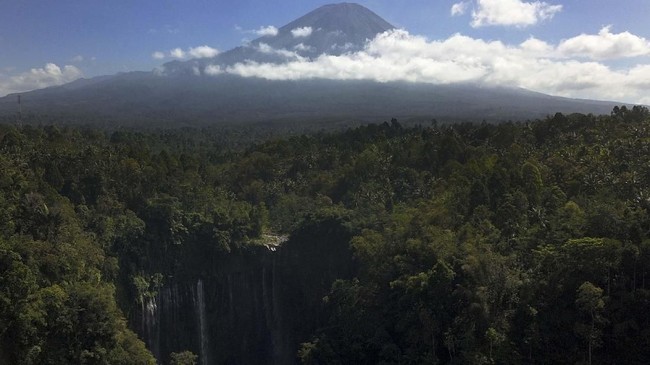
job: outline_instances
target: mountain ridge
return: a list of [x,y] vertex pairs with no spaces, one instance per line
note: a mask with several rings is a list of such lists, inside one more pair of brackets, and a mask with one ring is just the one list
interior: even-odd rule
[[[521,89],[470,84],[437,85],[424,83],[396,82],[378,82],[369,80],[343,81],[324,79],[312,79],[276,81],[252,77],[244,77],[226,73],[210,76],[203,74],[208,65],[224,65],[261,59],[265,62],[282,62],[287,60],[259,51],[263,44],[273,49],[311,43],[317,51],[344,52],[331,47],[345,40],[353,39],[356,43],[349,48],[363,49],[366,40],[394,27],[373,12],[358,4],[343,3],[323,6],[281,27],[275,37],[259,37],[248,46],[238,47],[209,59],[191,60],[184,62],[167,63],[165,72],[131,72],[78,80],[64,85],[22,93],[23,111],[33,113],[110,120],[120,124],[156,124],[162,120],[169,125],[191,123],[198,124],[284,120],[328,119],[374,121],[395,117],[402,119],[417,118],[425,120],[434,118],[453,121],[464,120],[492,121],[536,119],[558,112],[608,114],[616,104],[612,102],[563,98]],[[15,94],[0,99],[0,114],[11,115],[17,112]],[[292,30],[309,27],[312,33],[302,37],[294,37]]]

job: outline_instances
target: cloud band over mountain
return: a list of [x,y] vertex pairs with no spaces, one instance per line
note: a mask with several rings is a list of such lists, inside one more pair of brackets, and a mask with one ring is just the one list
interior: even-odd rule
[[26,90],[38,89],[57,85],[61,85],[75,80],[83,76],[82,70],[72,65],[66,65],[61,67],[53,63],[47,63],[43,68],[33,68],[26,72],[13,76],[7,77],[0,74],[0,96],[14,92],[20,92]]
[[[481,85],[519,87],[554,95],[634,103],[650,103],[647,91],[650,80],[650,41],[639,34],[647,35],[626,18],[625,28],[607,25],[620,20],[608,10],[606,16],[594,24],[583,22],[567,29],[568,18],[576,15],[576,8],[558,0],[458,0],[438,5],[447,15],[436,17],[436,22],[448,22],[443,29],[459,29],[459,33],[424,37],[399,30],[376,14],[360,5],[348,3],[324,5],[281,27],[270,26],[267,20],[253,22],[245,29],[236,25],[237,34],[256,35],[258,39],[242,41],[241,46],[222,52],[206,44],[214,44],[215,39],[188,42],[180,39],[158,46],[142,47],[141,53],[148,58],[153,75],[218,75],[227,74],[276,80],[323,79],[346,80],[407,81],[435,84],[473,83]],[[21,70],[11,63],[0,69],[0,95],[63,84],[84,75],[94,76],[90,69],[109,61],[94,62],[95,58],[82,57],[82,51],[76,50],[42,67]],[[553,33],[541,28],[552,28]],[[61,62],[75,64],[65,66]]]
[[300,56],[297,50],[272,50],[265,44],[265,52],[283,54],[288,58],[286,63],[241,62],[227,67],[212,65],[205,74],[213,75],[227,73],[247,77],[256,77],[274,80],[293,80],[315,78],[343,80],[408,81],[438,84],[469,83],[518,87],[562,96],[619,100],[629,100],[640,103],[649,103],[644,90],[650,83],[650,65],[638,65],[625,69],[617,70],[597,61],[604,58],[612,59],[638,56],[650,53],[650,44],[644,39],[626,32],[615,34],[611,33],[609,28],[605,28],[596,35],[582,35],[564,40],[557,45],[552,45],[533,37],[518,45],[507,45],[500,41],[487,41],[456,34],[444,40],[428,40],[423,37],[409,34],[406,30],[388,31],[367,42],[362,51],[337,55],[323,55],[312,59]]

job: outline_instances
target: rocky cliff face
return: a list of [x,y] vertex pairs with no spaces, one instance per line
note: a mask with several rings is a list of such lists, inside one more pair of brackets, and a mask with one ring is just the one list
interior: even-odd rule
[[290,341],[288,335],[284,335],[282,329],[282,307],[278,293],[278,278],[271,252],[268,257],[251,256],[246,259],[240,258],[233,261],[240,261],[242,267],[218,275],[191,280],[171,281],[166,284],[156,297],[148,299],[143,310],[138,313],[140,325],[139,330],[148,346],[159,360],[166,364],[170,353],[190,350],[199,356],[199,364],[251,364],[255,363],[286,364],[294,362],[288,347]]
[[354,268],[348,246],[349,234],[339,227],[328,234],[315,236],[299,234],[275,250],[262,246],[249,248],[216,260],[213,267],[193,268],[203,275],[174,277],[166,273],[165,284],[155,297],[148,298],[132,316],[131,323],[160,362],[167,365],[170,353],[189,350],[198,355],[199,364],[293,364],[297,362],[297,353],[300,343],[307,341],[315,329],[321,325],[321,301],[335,278],[349,278]]

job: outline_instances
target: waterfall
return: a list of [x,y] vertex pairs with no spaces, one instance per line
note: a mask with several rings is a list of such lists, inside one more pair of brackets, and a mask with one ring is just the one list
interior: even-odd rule
[[[264,316],[267,328],[269,332],[271,351],[271,359],[273,364],[280,364],[291,363],[291,359],[287,360],[285,357],[284,346],[285,341],[283,333],[280,302],[279,301],[279,290],[278,279],[276,269],[276,258],[274,255],[271,259],[270,264],[262,264],[262,270],[261,285],[262,293]],[[272,255],[276,252],[272,250],[271,253]]]
[[276,256],[273,256],[271,270],[271,301],[273,309],[273,321],[276,327],[272,332],[274,351],[274,359],[278,364],[278,362],[282,363],[284,359],[282,357],[285,352],[284,345],[284,334],[282,326],[283,322],[281,316],[281,306],[279,300],[278,288],[279,289],[276,267]]
[[145,340],[148,344],[151,351],[156,358],[160,357],[159,339],[158,316],[159,315],[158,308],[156,301],[156,297],[149,297],[142,300],[142,332],[145,336]]
[[209,349],[208,340],[207,327],[207,323],[205,307],[204,292],[203,283],[201,279],[198,279],[197,283],[196,296],[197,299],[196,302],[198,317],[199,342],[200,350],[200,365],[209,365],[208,359],[209,359],[208,353]]
[[224,364],[294,364],[297,347],[292,341],[294,328],[293,316],[304,317],[302,313],[285,313],[284,271],[279,249],[275,251],[260,249],[249,254],[232,254],[222,268],[199,276],[169,275],[164,285],[155,296],[143,296],[133,313],[132,322],[160,365],[168,363],[171,353],[190,351],[197,355],[196,365]]

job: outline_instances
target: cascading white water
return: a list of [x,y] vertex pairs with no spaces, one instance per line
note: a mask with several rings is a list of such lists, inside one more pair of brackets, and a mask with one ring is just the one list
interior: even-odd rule
[[160,350],[158,344],[158,306],[156,301],[156,297],[149,297],[145,299],[141,299],[142,303],[142,331],[153,355],[158,358],[160,355]]
[[197,298],[196,302],[198,318],[199,339],[200,351],[200,365],[207,365],[209,364],[208,360],[209,358],[208,354],[209,348],[207,330],[207,323],[205,307],[204,292],[203,283],[201,279],[197,280],[196,298]]

